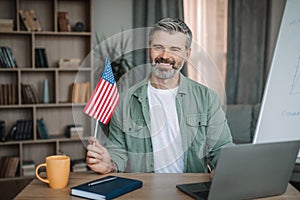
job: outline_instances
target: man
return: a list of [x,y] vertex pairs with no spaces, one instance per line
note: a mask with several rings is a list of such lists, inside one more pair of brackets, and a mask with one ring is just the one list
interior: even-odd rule
[[87,146],[87,165],[94,171],[104,174],[117,171],[122,172],[145,172],[168,173],[190,173],[194,172],[205,173],[215,168],[220,148],[232,144],[232,139],[228,125],[218,97],[215,92],[206,87],[183,76],[180,71],[184,64],[191,54],[192,33],[186,24],[178,19],[166,18],[158,22],[152,29],[149,36],[149,53],[152,70],[151,74],[143,81],[133,86],[121,96],[120,102],[110,122],[108,145],[104,147],[94,138],[89,139],[91,144]]

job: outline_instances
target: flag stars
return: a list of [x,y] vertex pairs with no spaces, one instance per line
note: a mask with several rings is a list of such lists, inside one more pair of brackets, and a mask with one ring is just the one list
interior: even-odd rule
[[102,77],[102,78],[112,84],[116,83],[115,82],[112,69],[110,64],[110,60],[108,59],[106,59],[105,69],[103,74]]

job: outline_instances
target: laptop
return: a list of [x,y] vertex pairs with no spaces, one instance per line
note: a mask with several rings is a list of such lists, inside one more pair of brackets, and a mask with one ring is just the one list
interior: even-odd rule
[[196,199],[202,199],[215,200],[220,199],[224,200],[241,199],[249,199],[279,195],[285,193],[293,170],[300,145],[300,141],[286,141],[284,142],[263,143],[255,144],[243,144],[225,147],[221,149],[214,176],[212,182],[185,184],[176,185],[177,188]]

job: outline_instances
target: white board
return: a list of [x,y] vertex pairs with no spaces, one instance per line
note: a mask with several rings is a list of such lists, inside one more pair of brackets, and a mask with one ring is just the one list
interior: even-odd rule
[[263,98],[259,117],[253,142],[258,143],[295,140],[300,140],[300,0],[287,0],[286,3],[278,37],[268,78]]

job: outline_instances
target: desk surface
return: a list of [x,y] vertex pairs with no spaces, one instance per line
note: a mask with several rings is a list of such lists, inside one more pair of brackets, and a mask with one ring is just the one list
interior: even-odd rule
[[[175,174],[135,173],[119,173],[117,174],[109,174],[113,175],[125,177],[142,180],[143,182],[143,187],[139,189],[119,197],[118,199],[128,199],[132,200],[137,199],[170,199],[174,200],[179,199],[193,199],[183,193],[176,188],[176,184],[191,183],[204,181],[203,182],[210,180],[208,174]],[[53,199],[57,200],[60,199],[64,200],[71,199],[82,199],[70,195],[70,188],[77,185],[93,180],[97,179],[103,176],[92,172],[82,172],[78,173],[71,173],[68,185],[65,189],[50,189],[47,184],[35,179],[26,187],[19,193],[15,199],[19,200],[30,199],[44,199],[42,200]],[[300,194],[293,186],[289,185],[285,194],[281,196],[278,196],[270,198],[263,198],[266,199],[272,199],[279,200],[286,199],[300,199]]]

